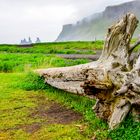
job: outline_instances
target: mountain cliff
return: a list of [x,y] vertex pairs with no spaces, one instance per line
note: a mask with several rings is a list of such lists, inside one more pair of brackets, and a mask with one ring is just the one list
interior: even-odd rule
[[[111,6],[106,7],[104,11],[100,13],[97,13],[83,19],[84,20],[79,21],[75,24],[68,24],[63,26],[62,32],[61,32],[56,40],[57,42],[64,41],[88,41],[98,39],[104,39],[106,31],[109,26],[128,12],[134,13],[138,18],[140,21],[140,1],[138,0],[134,0],[136,1],[127,2],[119,5]],[[140,35],[140,27],[138,27],[138,28],[136,31],[134,36],[138,36],[139,33]]]

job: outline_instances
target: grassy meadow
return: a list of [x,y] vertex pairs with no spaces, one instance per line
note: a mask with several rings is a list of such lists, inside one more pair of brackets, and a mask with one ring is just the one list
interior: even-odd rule
[[95,54],[97,49],[102,49],[103,43],[103,41],[98,41],[94,42],[66,42],[56,43],[58,42],[54,43],[46,43],[34,44],[30,47],[25,47],[18,45],[4,45],[6,44],[0,45],[0,51],[2,52],[19,53],[36,53],[53,54]]
[[[48,85],[44,83],[44,79],[33,73],[33,70],[40,68],[58,67],[69,66],[86,63],[90,60],[83,59],[71,60],[67,60],[56,56],[57,53],[61,54],[91,54],[96,53],[96,50],[101,49],[103,43],[101,40],[96,42],[77,42],[55,43],[47,43],[32,45],[35,47],[29,48],[21,48],[15,45],[0,45],[0,140],[89,140],[93,139],[102,140],[140,140],[140,123],[133,122],[131,116],[128,116],[125,121],[121,125],[120,127],[113,131],[109,130],[107,123],[97,118],[92,110],[92,106],[95,104],[95,100],[88,99],[88,98],[72,94],[59,90]],[[63,117],[57,110],[59,110],[67,114]],[[56,108],[55,112],[52,112],[51,107]],[[79,117],[76,119],[71,117],[74,115]]]

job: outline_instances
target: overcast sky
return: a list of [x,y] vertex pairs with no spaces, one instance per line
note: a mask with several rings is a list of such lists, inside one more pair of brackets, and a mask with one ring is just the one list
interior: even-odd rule
[[34,42],[36,38],[36,37],[40,37],[41,40],[46,42],[55,40],[60,32],[61,32],[63,24],[74,23],[78,20],[79,20],[94,13],[99,12],[104,10],[106,6],[111,5],[119,4],[123,2],[132,1],[130,0],[0,0],[0,43],[19,43],[21,39],[31,37]]

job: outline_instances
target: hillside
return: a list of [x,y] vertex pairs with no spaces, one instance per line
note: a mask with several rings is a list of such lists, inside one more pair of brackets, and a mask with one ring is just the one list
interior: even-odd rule
[[[79,21],[78,20],[76,24],[71,24],[63,25],[63,27],[62,32],[61,32],[56,40],[57,42],[66,41],[88,41],[98,39],[104,39],[107,29],[110,25],[121,17],[128,12],[131,12],[137,15],[137,16],[140,21],[140,1],[138,0],[134,0],[136,1],[127,2],[119,5],[111,6],[106,7],[104,11],[100,13],[97,13],[83,19],[84,20]],[[138,27],[136,32],[135,33],[134,37],[138,36],[140,29],[140,27]]]

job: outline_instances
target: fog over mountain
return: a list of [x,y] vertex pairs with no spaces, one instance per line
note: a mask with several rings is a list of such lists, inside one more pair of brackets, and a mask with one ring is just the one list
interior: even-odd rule
[[[107,32],[107,28],[111,25],[128,12],[131,12],[135,14],[138,18],[140,21],[140,1],[138,0],[134,0],[136,1],[127,2],[122,4],[111,6],[107,6],[103,12],[97,13],[87,17],[79,21],[78,20],[76,24],[68,24],[64,25],[62,31],[56,40],[57,41],[85,41],[99,39],[104,39],[106,32]],[[138,27],[135,33],[134,37],[137,37],[140,33],[140,27]]]
[[95,13],[100,12],[104,10],[106,6],[110,5],[119,4],[123,2],[127,2],[132,0],[77,0],[0,0],[0,43],[19,43],[22,38],[28,38],[29,36],[35,40],[38,35],[41,39],[41,40],[46,42],[49,41],[54,41],[62,30],[62,25],[70,23],[74,23],[86,17]]

